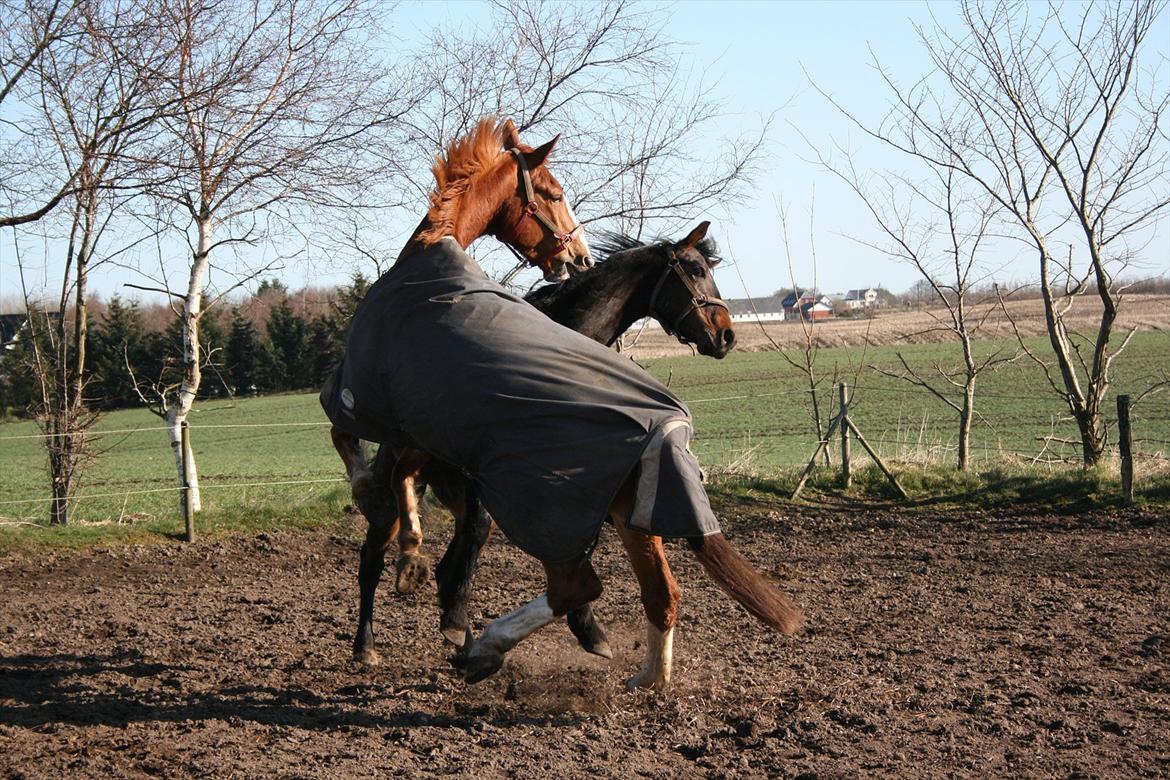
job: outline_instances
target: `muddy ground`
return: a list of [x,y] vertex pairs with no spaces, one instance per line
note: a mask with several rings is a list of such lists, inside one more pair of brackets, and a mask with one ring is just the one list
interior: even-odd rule
[[[581,653],[563,625],[550,626],[513,652],[499,675],[473,688],[463,685],[438,635],[432,588],[416,598],[381,592],[378,632],[387,664],[369,671],[348,658],[355,611],[356,533],[280,533],[218,541],[0,559],[0,772],[11,777],[179,776],[246,777],[470,776],[483,777],[929,777],[948,776],[1133,777],[1170,775],[1170,523],[1164,514],[1142,511],[1063,517],[984,515],[911,515],[868,509],[829,511],[756,504],[720,507],[732,540],[759,566],[784,581],[807,613],[808,629],[792,640],[770,635],[713,587],[681,545],[669,551],[684,591],[673,688],[665,694],[627,693],[622,683],[640,663],[642,627],[636,593],[610,528],[595,556],[608,585],[597,609],[609,627],[616,655],[612,663]],[[486,551],[476,603],[481,622],[536,594],[536,566],[497,537]],[[432,555],[447,536],[440,527],[426,543]]]

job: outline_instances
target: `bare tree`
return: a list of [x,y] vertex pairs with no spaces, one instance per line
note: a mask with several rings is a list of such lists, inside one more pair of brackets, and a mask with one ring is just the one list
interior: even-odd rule
[[[174,0],[165,6],[161,23],[179,45],[173,68],[160,74],[168,99],[180,107],[167,121],[151,161],[158,169],[145,185],[160,205],[161,216],[183,234],[190,251],[184,288],[176,292],[163,284],[183,325],[182,381],[167,412],[168,433],[181,483],[183,479],[182,426],[192,406],[202,378],[198,332],[209,272],[213,265],[232,280],[218,297],[264,270],[241,264],[228,245],[254,244],[283,230],[283,236],[311,234],[314,217],[329,209],[353,207],[367,190],[381,137],[374,131],[391,122],[407,104],[371,44],[389,7],[369,0],[285,0],[226,3],[209,0]],[[201,506],[194,454],[188,450],[186,461],[195,509]]]
[[49,246],[61,245],[60,287],[55,318],[37,317],[27,287],[24,291],[33,343],[33,372],[40,387],[39,402],[33,411],[46,437],[52,494],[51,523],[68,523],[70,499],[77,474],[88,453],[87,430],[98,418],[86,405],[87,300],[89,271],[127,248],[112,251],[101,245],[114,217],[135,193],[122,188],[136,173],[135,151],[156,115],[153,80],[143,77],[144,65],[166,55],[154,31],[152,7],[138,0],[112,0],[92,3],[76,9],[79,34],[73,35],[68,46],[48,47],[29,65],[23,81],[14,85],[14,94],[28,110],[23,130],[54,150],[59,170],[70,171],[68,192],[59,202],[71,205],[67,212],[39,223]]
[[987,320],[1004,306],[1003,294],[977,295],[975,290],[986,280],[988,269],[981,257],[987,253],[998,204],[979,190],[974,194],[962,192],[956,180],[963,178],[952,169],[928,166],[923,178],[886,173],[863,178],[852,164],[836,166],[822,157],[820,162],[847,184],[862,201],[887,241],[882,244],[866,244],[914,267],[922,278],[928,299],[942,308],[942,313],[926,310],[933,322],[924,330],[904,337],[941,332],[957,341],[961,362],[957,368],[937,361],[931,377],[912,367],[900,351],[895,353],[903,369],[897,372],[871,365],[879,373],[906,381],[929,392],[958,415],[957,468],[963,472],[969,470],[971,430],[975,416],[976,380],[983,374],[1019,358],[1022,353],[998,347],[979,357],[973,344]]
[[[816,322],[801,315],[797,321],[801,329],[801,338],[797,354],[791,354],[773,340],[760,322],[761,330],[785,362],[800,372],[804,377],[809,395],[809,413],[817,440],[821,441],[826,437],[829,426],[833,400],[832,391],[837,379],[837,366],[833,367],[827,389],[829,394],[826,410],[822,411],[822,396],[825,377],[818,362],[820,346],[815,333]],[[778,213],[790,280],[798,313],[802,291],[798,283],[788,226],[788,213],[782,204],[778,204]],[[812,292],[817,290],[817,258],[815,246],[813,224],[815,211],[810,207],[810,261],[812,276]],[[827,446],[823,451],[824,465],[830,465],[830,454]]]
[[608,221],[614,229],[636,236],[666,234],[700,210],[728,205],[742,197],[762,154],[769,121],[761,118],[758,132],[724,140],[709,138],[710,129],[726,114],[714,87],[680,65],[679,49],[662,31],[666,17],[659,11],[621,0],[589,4],[543,3],[536,0],[496,0],[491,27],[468,35],[453,35],[449,29],[437,30],[411,63],[423,101],[403,125],[407,136],[400,148],[410,156],[399,158],[401,180],[410,189],[402,199],[416,203],[430,187],[429,168],[433,153],[489,113],[513,118],[520,130],[563,134],[557,149],[558,171],[583,222]]
[[[1053,364],[1026,350],[1045,369],[1052,389],[1064,399],[1079,429],[1083,461],[1088,466],[1101,461],[1107,438],[1101,411],[1109,389],[1112,363],[1127,345],[1132,331],[1114,346],[1114,326],[1125,288],[1118,278],[1170,206],[1166,184],[1170,159],[1165,124],[1170,97],[1163,73],[1144,66],[1150,35],[1167,10],[1164,0],[1048,5],[1002,0],[982,4],[968,0],[962,4],[963,29],[953,34],[939,27],[919,34],[937,72],[906,89],[884,74],[894,104],[890,115],[877,127],[854,121],[872,136],[939,169],[952,170],[994,199],[1014,234],[1036,254]],[[1068,310],[1083,295],[1095,295],[1102,309],[1095,334],[1075,334],[1067,323]]]
[[85,33],[80,1],[54,0],[47,2],[4,0],[0,4],[0,107],[10,110],[0,115],[0,197],[4,198],[0,211],[0,227],[12,227],[37,221],[45,216],[71,192],[78,169],[62,169],[51,145],[47,145],[23,122],[13,118],[21,114],[12,107],[37,89],[37,75],[43,60],[50,52],[74,46]]

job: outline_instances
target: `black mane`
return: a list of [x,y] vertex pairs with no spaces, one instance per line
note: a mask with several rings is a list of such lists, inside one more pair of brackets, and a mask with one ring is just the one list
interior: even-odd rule
[[[600,262],[607,260],[613,255],[625,251],[655,245],[668,245],[673,243],[669,238],[661,237],[649,244],[633,237],[613,231],[602,231],[596,241],[591,241],[591,246],[601,254]],[[708,237],[701,240],[695,247],[706,260],[719,260],[718,249],[714,240]]]
[[[604,271],[607,263],[615,260],[615,255],[634,250],[670,246],[673,242],[669,239],[661,238],[649,243],[615,231],[603,231],[590,243],[595,255],[595,266],[591,269],[575,273],[566,282],[543,285],[528,293],[525,298],[531,302],[544,301],[548,302],[575,291],[583,285],[588,284],[594,279],[594,275]],[[715,241],[711,238],[704,238],[694,248],[708,261],[716,262],[720,259]],[[623,258],[617,258],[618,263]]]

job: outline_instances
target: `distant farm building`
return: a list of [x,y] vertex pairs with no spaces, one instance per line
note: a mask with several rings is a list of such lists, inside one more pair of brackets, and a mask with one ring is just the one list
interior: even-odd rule
[[726,302],[733,322],[748,321],[760,321],[764,322],[775,321],[781,321],[785,318],[782,304],[783,296],[777,293],[769,296],[756,298],[728,299]]
[[831,319],[834,315],[832,303],[828,296],[822,295],[815,291],[799,290],[794,290],[785,297],[782,302],[783,318],[789,321]]
[[844,298],[845,307],[849,309],[867,309],[876,306],[878,298],[878,290],[874,288],[866,288],[864,289],[852,289],[847,292]]

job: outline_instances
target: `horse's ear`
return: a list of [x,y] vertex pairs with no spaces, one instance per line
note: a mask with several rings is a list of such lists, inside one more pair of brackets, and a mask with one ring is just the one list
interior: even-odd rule
[[705,236],[710,225],[710,221],[703,221],[686,236],[677,246],[687,248],[694,248]]
[[520,143],[519,133],[512,119],[506,119],[502,125],[502,137],[504,149],[507,150],[518,147]]
[[525,160],[530,170],[533,170],[543,164],[561,136],[558,133],[553,139],[530,152],[524,153]]

